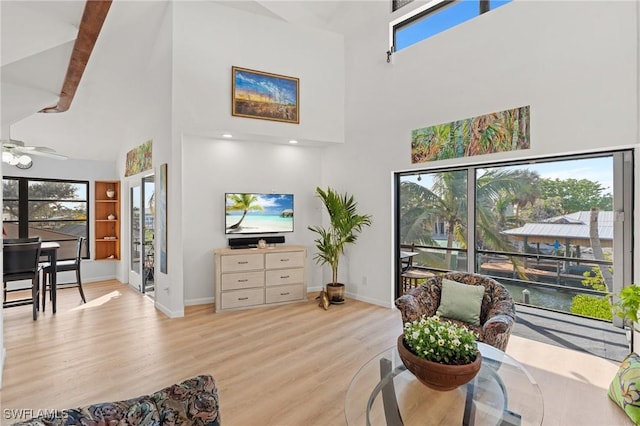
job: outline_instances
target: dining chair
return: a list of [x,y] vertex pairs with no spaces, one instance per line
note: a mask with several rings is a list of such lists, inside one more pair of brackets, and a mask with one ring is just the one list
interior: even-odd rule
[[[418,286],[421,280],[425,280],[434,276],[434,274],[418,267],[414,267],[413,262],[414,254],[406,256],[401,256],[401,281],[403,294],[410,289]],[[415,244],[400,244],[400,252],[416,253]]]
[[[75,256],[73,259],[56,261],[56,267],[57,273],[68,271],[75,271],[76,281],[68,283],[56,283],[56,289],[74,287],[78,287],[81,298],[84,304],[87,301],[82,287],[81,274],[82,248],[85,241],[85,237],[77,237]],[[52,265],[46,264],[43,269],[43,280],[42,303],[43,311],[45,308],[47,291],[51,287],[48,280],[53,271]]]
[[[37,241],[12,243],[3,240],[3,283],[4,297],[3,308],[8,307],[21,306],[29,304],[33,304],[33,320],[37,320],[39,304],[39,295],[40,291],[39,278],[40,269],[39,262],[41,243],[38,237]],[[7,295],[9,292],[26,290],[26,288],[18,288],[9,290],[6,283],[20,280],[31,280],[31,288],[32,294],[30,298],[24,298],[11,300],[7,300]]]

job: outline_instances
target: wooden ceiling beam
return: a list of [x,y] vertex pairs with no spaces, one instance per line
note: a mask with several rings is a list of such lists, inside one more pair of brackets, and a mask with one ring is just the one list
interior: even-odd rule
[[87,0],[69,63],[65,78],[57,105],[45,108],[39,111],[43,113],[55,113],[67,111],[71,104],[104,22],[112,2],[112,0]]

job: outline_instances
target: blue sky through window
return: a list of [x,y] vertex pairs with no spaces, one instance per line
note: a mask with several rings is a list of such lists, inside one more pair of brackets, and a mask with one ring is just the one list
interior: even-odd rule
[[[479,0],[463,0],[433,12],[405,26],[398,28],[395,32],[395,50],[398,51],[402,49],[469,20],[479,15]],[[512,1],[513,0],[492,0],[490,3],[490,10],[494,9]]]

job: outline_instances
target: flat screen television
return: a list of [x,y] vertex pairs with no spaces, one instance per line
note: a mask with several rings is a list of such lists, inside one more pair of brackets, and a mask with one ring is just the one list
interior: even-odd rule
[[273,233],[294,232],[294,194],[239,193],[225,193],[225,234],[252,234]]

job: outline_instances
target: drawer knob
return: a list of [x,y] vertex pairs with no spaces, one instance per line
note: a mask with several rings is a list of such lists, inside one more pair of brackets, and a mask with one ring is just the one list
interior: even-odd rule
[[283,292],[285,293],[280,293],[281,296],[289,295],[291,293],[289,292]]
[[287,262],[291,259],[287,258],[283,258],[279,260],[282,262]]
[[282,276],[279,278],[284,279],[290,278],[290,276],[288,275],[284,275],[286,276]]
[[240,265],[244,264],[248,264],[248,261],[238,261],[237,264],[242,264]]
[[241,297],[236,300],[242,301],[243,300],[247,300],[250,298],[246,297]]
[[247,279],[238,279],[237,282],[246,282],[249,280]]

